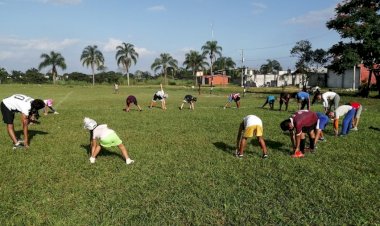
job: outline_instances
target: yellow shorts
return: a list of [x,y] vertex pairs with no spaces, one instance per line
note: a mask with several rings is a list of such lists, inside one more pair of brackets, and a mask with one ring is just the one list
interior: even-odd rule
[[259,125],[252,125],[254,126],[250,126],[246,128],[244,133],[243,137],[248,138],[250,138],[254,136],[255,135],[257,137],[263,136],[263,127]]

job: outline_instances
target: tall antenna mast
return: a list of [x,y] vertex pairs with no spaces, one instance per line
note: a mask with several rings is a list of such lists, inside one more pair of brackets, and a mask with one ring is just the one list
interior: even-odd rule
[[211,32],[212,40],[214,40],[214,36],[213,23],[211,23]]

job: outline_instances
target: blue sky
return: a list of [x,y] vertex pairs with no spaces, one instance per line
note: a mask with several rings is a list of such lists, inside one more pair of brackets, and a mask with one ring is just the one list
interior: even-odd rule
[[[137,63],[130,68],[131,73],[137,70],[150,71],[150,66],[160,53],[168,53],[182,65],[186,53],[192,50],[201,52],[201,48],[208,40],[216,40],[221,47],[223,56],[231,57],[240,67],[242,51],[244,56],[244,66],[259,68],[268,59],[277,59],[284,69],[294,69],[295,58],[290,56],[290,50],[299,40],[308,40],[312,43],[313,49],[322,48],[326,50],[341,39],[335,31],[326,29],[325,22],[334,17],[334,9],[340,1],[336,0],[0,0],[0,66],[10,72],[14,70],[25,71],[31,68],[37,68],[41,60],[40,55],[52,51],[62,53],[68,68],[64,71],[59,69],[59,73],[78,71],[90,74],[90,69],[82,66],[80,56],[84,48],[89,45],[97,45],[105,58],[105,65],[109,70],[120,71],[115,60],[116,47],[123,42],[133,44],[139,55]],[[46,73],[48,68],[40,72]]]

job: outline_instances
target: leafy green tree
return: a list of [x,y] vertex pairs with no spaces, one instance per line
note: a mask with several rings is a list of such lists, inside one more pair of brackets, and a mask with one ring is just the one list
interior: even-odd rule
[[134,46],[133,44],[123,42],[122,45],[117,46],[116,49],[117,49],[116,56],[117,64],[118,66],[122,65],[122,67],[126,70],[127,78],[127,84],[129,87],[130,82],[129,81],[129,68],[131,67],[132,63],[136,64],[138,56],[139,56],[137,52],[135,51]]
[[93,87],[95,84],[95,69],[99,67],[104,65],[104,57],[101,51],[99,50],[98,49],[97,45],[90,46],[89,44],[83,51],[80,58],[81,61],[83,66],[89,67],[90,65],[92,72],[92,81]]
[[276,60],[273,60],[267,59],[267,63],[260,66],[260,72],[264,74],[277,73],[277,72],[282,70],[281,64]]
[[228,70],[233,69],[235,68],[236,64],[232,59],[231,57],[219,57],[215,62],[214,61],[215,69],[220,71],[224,71],[224,72]]
[[203,54],[204,56],[208,55],[210,60],[210,72],[212,77],[213,75],[213,65],[216,60],[216,56],[217,56],[221,57],[222,53],[222,47],[218,46],[217,41],[207,41],[202,47]]
[[22,82],[25,83],[31,83],[42,84],[47,82],[47,80],[44,75],[45,74],[40,73],[36,68],[33,68],[26,71],[24,76],[23,77]]
[[6,83],[6,81],[9,75],[7,71],[6,72],[5,68],[0,68],[0,84],[5,83]]
[[173,58],[169,53],[161,53],[159,58],[156,58],[151,66],[151,69],[155,71],[161,70],[164,75],[164,83],[167,84],[167,72],[169,67],[174,68],[178,68],[178,61]]
[[368,68],[370,69],[370,74],[367,89],[364,95],[368,97],[368,92],[372,73],[375,73],[377,81],[377,87],[380,95],[380,81],[379,68],[378,64],[380,63],[380,16],[379,12],[380,8],[380,4],[379,0],[345,0],[335,8],[335,17],[326,23],[327,28],[332,29],[338,32],[343,40],[332,46],[329,51],[333,56],[332,62],[329,68],[339,74],[343,74],[346,69],[351,68],[355,65],[362,63]]
[[57,73],[57,67],[62,68],[60,69],[65,70],[67,66],[66,65],[65,60],[61,54],[57,52],[52,51],[51,50],[50,55],[45,53],[42,54],[41,57],[43,60],[40,64],[38,68],[40,70],[43,68],[51,66],[52,67],[51,72],[53,76],[53,82],[55,85]]
[[183,63],[186,69],[191,69],[193,77],[194,77],[195,81],[195,85],[197,86],[198,80],[197,82],[196,72],[202,70],[204,70],[207,65],[208,67],[208,63],[206,61],[206,56],[203,55],[196,51],[192,50],[190,52],[185,54],[185,59]]

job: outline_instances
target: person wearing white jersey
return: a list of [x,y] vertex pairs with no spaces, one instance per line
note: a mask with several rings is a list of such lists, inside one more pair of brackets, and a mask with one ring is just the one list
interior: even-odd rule
[[155,106],[157,100],[161,101],[161,108],[164,110],[168,109],[166,107],[166,99],[168,96],[168,94],[164,92],[162,85],[161,83],[160,87],[161,85],[161,90],[160,90],[155,93],[151,102],[151,104],[149,108],[153,108],[151,107]]
[[[266,158],[268,157],[267,150],[265,142],[263,138],[263,127],[262,120],[258,117],[254,115],[249,115],[245,117],[244,117],[241,123],[240,124],[237,136],[236,151],[235,155],[238,157],[243,157],[244,150],[246,146],[247,142],[247,139],[253,137],[254,135],[256,136],[261,147],[263,153],[262,158]],[[244,134],[241,133],[244,131]]]
[[[28,96],[21,94],[15,94],[2,100],[1,105],[1,110],[3,118],[3,122],[7,125],[7,131],[9,136],[13,142],[14,146],[13,147],[14,149],[22,147],[29,148],[28,126],[31,121],[39,118],[38,110],[39,110],[45,107],[44,101],[40,99],[34,99]],[[23,141],[19,141],[15,134],[14,127],[14,117],[17,112],[21,113],[21,120],[23,128]]]
[[355,115],[356,111],[356,109],[349,105],[341,105],[334,111],[336,112],[330,112],[329,115],[330,118],[334,119],[334,131],[336,136],[338,135],[339,123],[339,118],[343,116],[345,116],[342,123],[342,129],[340,135],[342,136],[347,135],[352,127],[352,121]]
[[322,100],[325,111],[326,114],[329,110],[330,112],[333,104],[334,104],[334,110],[335,110],[339,107],[340,97],[337,93],[330,91],[329,91],[322,94],[317,94],[317,98],[318,100]]
[[96,121],[85,116],[84,121],[84,128],[89,130],[90,134],[90,139],[91,155],[90,159],[89,159],[91,163],[95,163],[96,158],[100,151],[102,146],[105,147],[109,147],[118,146],[124,157],[127,165],[131,164],[135,161],[129,158],[128,152],[122,141],[118,136],[115,131],[111,129],[105,124],[98,125]]

